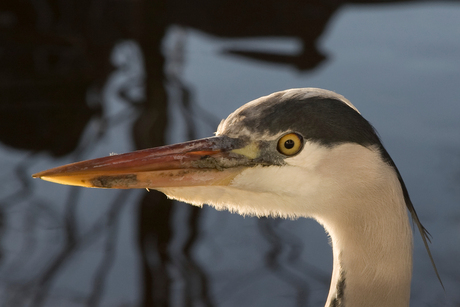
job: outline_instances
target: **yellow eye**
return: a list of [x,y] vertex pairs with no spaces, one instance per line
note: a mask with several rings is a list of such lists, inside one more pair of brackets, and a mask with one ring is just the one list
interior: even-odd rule
[[277,149],[279,152],[283,154],[288,156],[292,156],[296,154],[302,149],[303,141],[302,137],[299,135],[295,133],[289,133],[280,138],[278,142]]

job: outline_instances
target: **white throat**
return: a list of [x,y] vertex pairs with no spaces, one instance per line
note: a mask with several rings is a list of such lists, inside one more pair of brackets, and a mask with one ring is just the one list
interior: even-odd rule
[[347,143],[329,148],[318,144],[306,142],[301,153],[296,156],[285,160],[288,165],[278,166],[248,168],[235,178],[229,186],[214,186],[183,188],[168,188],[160,190],[170,197],[196,205],[207,203],[220,210],[225,209],[244,215],[295,217],[309,217],[314,218],[325,227],[331,238],[334,261],[330,292],[325,306],[387,306],[396,307],[409,305],[410,287],[412,264],[412,236],[401,186],[396,173],[392,167],[382,160],[377,148],[367,148],[360,145]]
[[363,205],[384,207],[379,210],[382,214],[379,218],[378,213],[348,214],[342,222],[332,219],[316,217],[329,233],[333,250],[333,272],[329,294],[327,299],[326,306],[383,306],[409,306],[412,265],[412,235],[403,198],[396,198],[374,203],[370,200],[364,200]]

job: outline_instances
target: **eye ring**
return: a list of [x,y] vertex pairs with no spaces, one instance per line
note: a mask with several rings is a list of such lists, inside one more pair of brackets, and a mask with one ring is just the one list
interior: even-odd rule
[[296,133],[289,133],[283,136],[278,140],[277,149],[281,154],[288,156],[292,156],[298,153],[303,147],[303,137],[300,135]]

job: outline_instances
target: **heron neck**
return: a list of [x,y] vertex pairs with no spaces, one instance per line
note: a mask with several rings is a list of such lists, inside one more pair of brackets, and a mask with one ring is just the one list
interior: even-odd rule
[[333,249],[333,271],[329,295],[326,303],[326,307],[353,306],[390,306],[394,307],[403,306],[409,306],[412,265],[412,235],[403,198],[384,203],[367,204],[363,208],[374,208],[369,212],[349,212],[348,216],[342,216],[335,218],[318,218],[330,235]]

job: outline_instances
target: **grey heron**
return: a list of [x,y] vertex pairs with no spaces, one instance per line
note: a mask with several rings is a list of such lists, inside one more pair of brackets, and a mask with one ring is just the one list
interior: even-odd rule
[[427,232],[420,222],[400,173],[371,125],[347,99],[331,91],[313,88],[283,90],[252,101],[238,109],[221,122],[214,137],[74,163],[34,174],[33,177],[63,184],[99,188],[145,188],[159,190],[171,198],[199,206],[207,203],[219,210],[224,209],[244,215],[267,216],[290,218],[305,217],[317,220],[329,234],[333,250],[333,270],[326,306],[409,306],[412,269],[412,236],[408,211],[419,230],[432,261],[427,242]]

